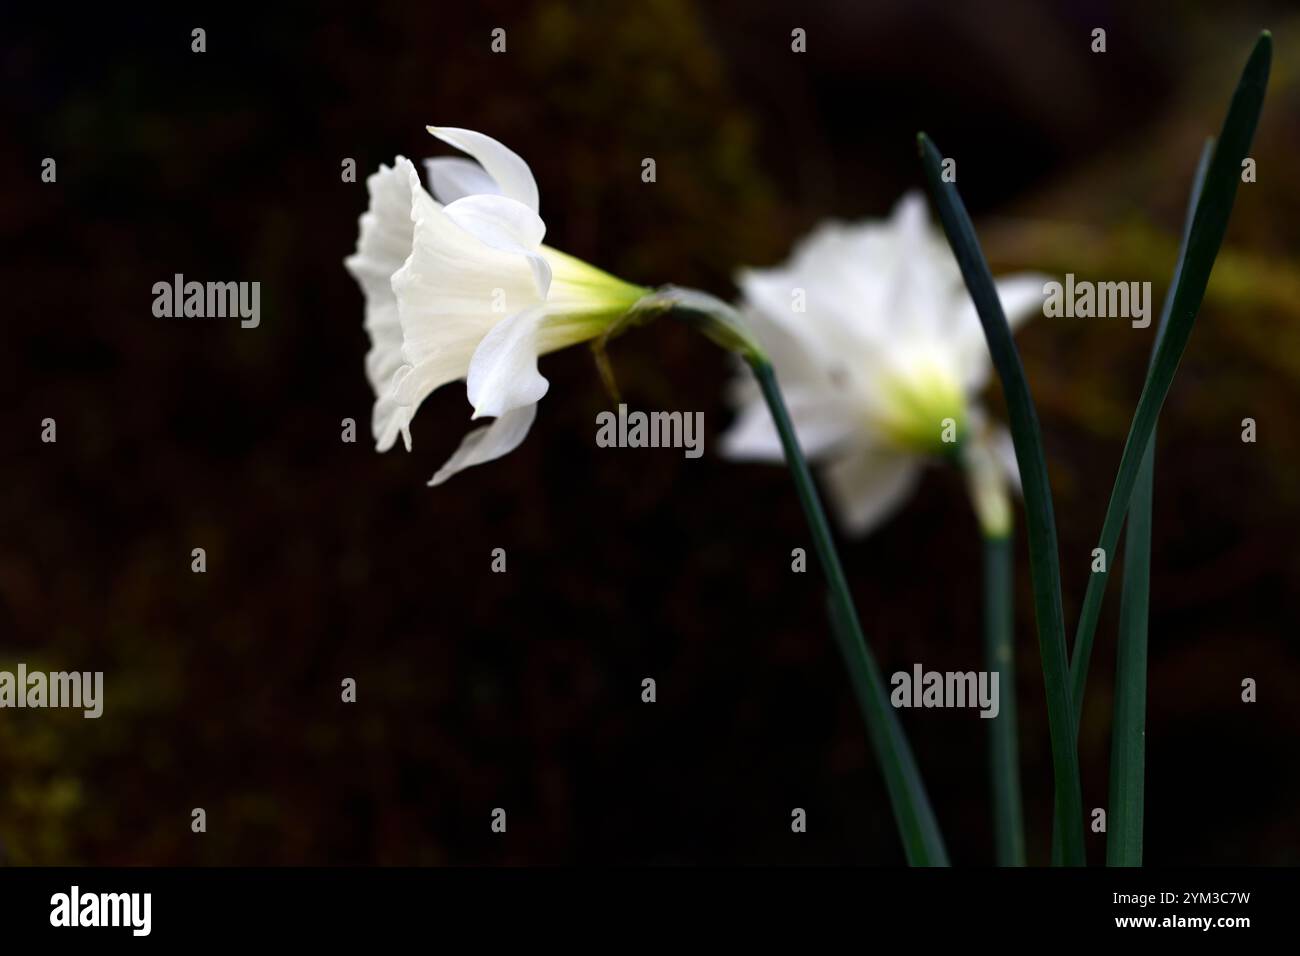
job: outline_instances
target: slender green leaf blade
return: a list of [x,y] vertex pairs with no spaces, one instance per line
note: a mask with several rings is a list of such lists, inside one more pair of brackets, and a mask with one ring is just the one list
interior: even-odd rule
[[[1117,696],[1120,682],[1125,684],[1130,695],[1138,692],[1134,684],[1123,676],[1121,670],[1134,667],[1139,647],[1128,642],[1140,642],[1142,649],[1141,658],[1145,673],[1146,614],[1135,615],[1134,601],[1149,601],[1149,524],[1145,552],[1133,550],[1132,537],[1143,533],[1133,525],[1125,542],[1125,572],[1122,585],[1119,655],[1117,660]],[[1116,750],[1116,738],[1134,733],[1134,716],[1141,713],[1144,728],[1145,702],[1145,678],[1140,685],[1143,701],[1140,711],[1131,700],[1124,705],[1122,715],[1118,695],[1115,705],[1112,732],[1111,800],[1109,805],[1113,808],[1123,801],[1132,799],[1132,787],[1142,785],[1142,774],[1134,771],[1144,765],[1144,750],[1124,749],[1122,769],[1117,765],[1121,759]],[[1173,302],[1173,290],[1177,287],[1184,263],[1191,228],[1215,144],[1211,137],[1203,148],[1190,191],[1179,250],[1169,292],[1164,299],[1149,364],[1153,363],[1168,325]],[[1129,521],[1138,521],[1137,512],[1146,507],[1149,521],[1150,502],[1144,504],[1142,500],[1144,473],[1149,457],[1153,497],[1154,462],[1154,434],[1140,470],[1129,510]],[[1112,836],[1108,841],[1108,863],[1111,855],[1110,847],[1118,840],[1132,846],[1135,841],[1130,832],[1116,838],[1114,834],[1134,825],[1141,827],[1140,801],[1137,813],[1121,812],[1122,822],[1117,825],[1112,814],[1109,830]],[[1130,574],[1138,574],[1134,564],[1143,552],[1147,554],[1146,586],[1130,580]],[[1059,839],[1054,829],[1053,850],[1054,858],[1059,858]],[[1119,793],[1116,788],[1119,780],[1127,793]],[[1076,700],[1076,719],[1080,713],[1080,702]],[[1136,631],[1140,619],[1142,628],[1140,636]],[[1140,848],[1140,831],[1136,843]]]
[[[1126,525],[1112,729],[1112,747],[1107,848],[1107,863],[1111,866],[1141,866],[1144,814],[1145,727],[1150,586],[1151,534],[1153,520],[1155,435],[1154,430],[1139,470],[1129,508]],[[1179,284],[1191,229],[1215,143],[1211,139],[1204,147],[1193,182],[1171,293]],[[1170,293],[1163,304],[1152,352],[1152,363],[1167,328],[1174,298]]]
[[[1260,36],[1245,67],[1214,150],[1191,225],[1178,277],[1171,295],[1170,317],[1158,346],[1132,422],[1104,520],[1099,546],[1108,557],[1113,555],[1136,482],[1138,471],[1201,305],[1213,266],[1226,231],[1242,170],[1258,122],[1268,78],[1272,48],[1271,35],[1266,31]],[[1086,588],[1071,660],[1071,683],[1075,723],[1081,713],[1092,647],[1109,570],[1091,573]]]
[[1007,401],[1011,431],[1022,481],[1038,636],[1047,701],[1054,771],[1057,816],[1064,822],[1061,833],[1064,864],[1084,866],[1083,821],[1075,723],[1067,676],[1067,662],[1056,528],[1050,487],[1037,414],[1014,341],[985,258],[955,184],[942,181],[942,156],[928,137],[920,133],[918,141],[929,190],[979,316]]
[[1128,516],[1122,584],[1113,717],[1107,850],[1108,866],[1141,866],[1144,802],[1145,721],[1150,567],[1155,445],[1151,442],[1141,464]]

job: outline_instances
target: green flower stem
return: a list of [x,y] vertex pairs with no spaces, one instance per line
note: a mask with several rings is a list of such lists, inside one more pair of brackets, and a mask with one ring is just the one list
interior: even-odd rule
[[983,576],[984,592],[983,617],[986,670],[999,673],[1000,705],[998,715],[989,720],[989,768],[994,821],[996,859],[998,866],[1024,866],[1026,861],[1018,751],[1014,651],[1014,614],[1013,591],[1014,560],[1012,534],[1002,535],[983,534],[984,572]]
[[864,717],[869,737],[884,774],[893,812],[909,864],[916,866],[947,866],[948,860],[942,837],[915,761],[895,711],[889,703],[885,683],[861,631],[861,627],[833,541],[832,534],[770,362],[757,350],[745,353],[775,422],[818,557],[829,584],[830,616],[835,637],[845,660],[856,697]]

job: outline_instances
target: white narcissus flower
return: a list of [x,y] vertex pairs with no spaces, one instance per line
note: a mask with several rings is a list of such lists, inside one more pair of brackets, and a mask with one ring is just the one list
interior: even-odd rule
[[[982,328],[952,253],[940,233],[930,227],[922,196],[910,192],[898,202],[889,220],[851,224],[826,222],[798,244],[790,260],[777,268],[744,271],[738,276],[742,309],[773,363],[805,454],[818,463],[840,521],[850,533],[863,534],[883,520],[911,492],[926,461],[959,451],[966,468],[975,507],[986,534],[1006,534],[1012,520],[1006,488],[1018,486],[1018,474],[1008,433],[987,423],[976,398],[990,378],[991,360]],[[782,461],[782,449],[770,416],[751,376],[744,372],[731,391],[739,416],[721,441],[724,454],[737,459]],[[1013,329],[1041,306],[1044,276],[1025,274],[998,279],[996,288]],[[945,420],[951,420],[948,437],[957,443],[945,444]]]
[[371,205],[361,217],[356,251],[344,263],[361,286],[365,299],[365,326],[371,341],[365,369],[376,396],[371,427],[380,452],[393,447],[399,433],[410,450],[409,422],[422,400],[442,385],[465,379],[473,418],[492,417],[494,422],[471,432],[429,483],[437,486],[460,470],[498,458],[517,447],[527,434],[548,384],[536,366],[540,355],[601,336],[649,292],[542,244],[546,226],[540,217],[537,185],[526,162],[493,138],[467,129],[429,127],[430,133],[476,159],[442,158],[425,161],[431,194],[425,190],[414,164],[401,156],[366,179]]

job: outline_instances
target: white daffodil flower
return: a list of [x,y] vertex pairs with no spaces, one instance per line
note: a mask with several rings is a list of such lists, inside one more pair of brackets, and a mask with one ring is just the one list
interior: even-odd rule
[[442,158],[425,161],[430,191],[426,191],[413,163],[401,156],[366,179],[371,204],[361,217],[356,251],[344,263],[363,289],[366,327],[371,343],[365,367],[376,397],[371,424],[378,451],[390,449],[400,433],[408,450],[411,446],[409,423],[422,400],[442,385],[465,379],[473,418],[490,417],[495,421],[470,433],[429,483],[437,486],[460,470],[504,456],[523,442],[549,384],[536,368],[539,355],[602,336],[649,292],[543,244],[546,226],[539,215],[539,191],[527,162],[491,137],[466,129],[428,127],[431,134],[475,159]]
[[[991,359],[975,308],[966,291],[957,264],[941,234],[930,227],[922,195],[910,192],[898,202],[889,220],[853,224],[826,222],[798,244],[790,260],[780,267],[740,272],[741,309],[770,358],[783,388],[800,443],[808,457],[818,463],[840,521],[849,533],[862,534],[878,524],[909,495],[928,460],[960,454],[970,482],[974,506],[986,533],[1007,534],[1011,524],[1007,487],[1018,487],[1018,473],[1008,433],[988,424],[976,398],[991,376]],[[739,415],[722,440],[722,453],[736,459],[782,461],[782,450],[773,423],[751,377],[744,372],[731,391]],[[1041,306],[1044,276],[1024,274],[996,282],[1002,304],[1013,329]]]

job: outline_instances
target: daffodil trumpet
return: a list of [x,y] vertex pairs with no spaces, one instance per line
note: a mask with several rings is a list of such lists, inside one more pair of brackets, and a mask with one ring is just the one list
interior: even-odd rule
[[376,396],[371,427],[378,451],[388,451],[399,438],[411,449],[410,422],[420,404],[434,389],[464,380],[473,419],[492,418],[492,423],[471,432],[429,483],[436,486],[464,469],[504,456],[524,441],[549,383],[536,368],[539,356],[582,342],[600,339],[650,291],[542,243],[547,228],[540,217],[538,187],[526,162],[495,139],[468,129],[430,127],[432,135],[474,158],[438,158],[425,161],[428,190],[413,162],[401,156],[368,178],[369,208],[361,217],[356,252],[344,262],[366,296],[365,324],[371,343],[365,370]]

